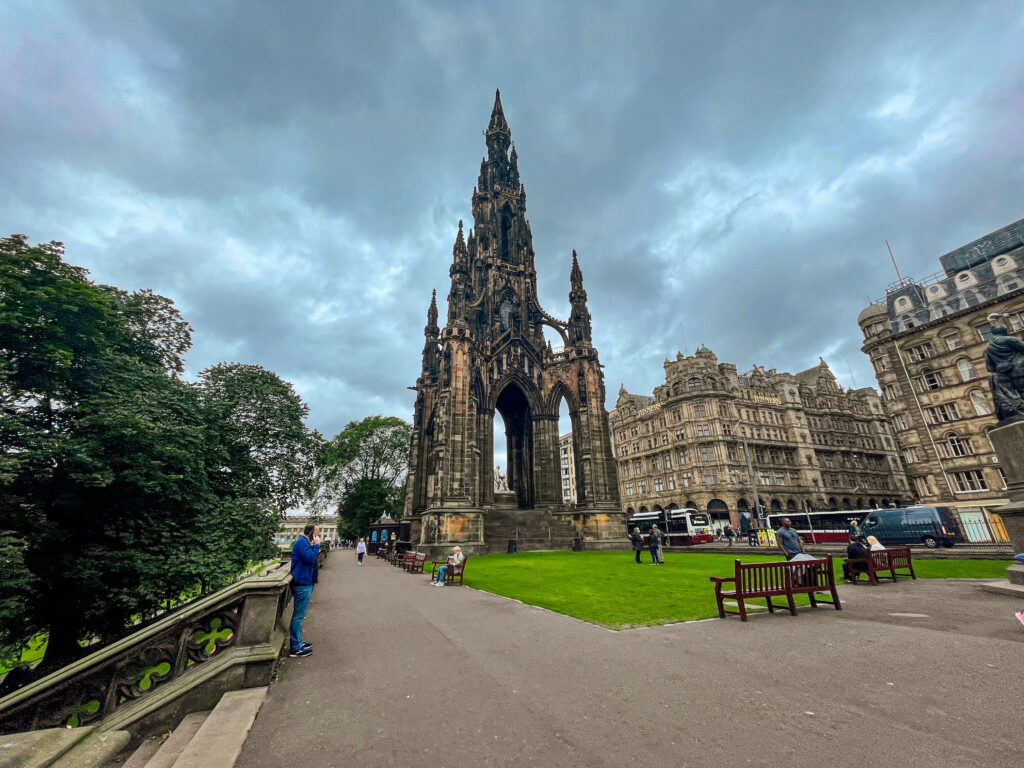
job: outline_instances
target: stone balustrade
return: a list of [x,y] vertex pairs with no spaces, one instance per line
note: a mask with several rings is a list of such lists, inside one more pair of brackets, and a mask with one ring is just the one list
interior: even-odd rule
[[286,608],[291,599],[289,566],[286,560],[183,607],[148,626],[0,699],[0,734],[57,727],[98,726],[99,730],[130,730],[134,735],[176,725],[186,713],[211,708],[227,690],[268,685],[288,635]]

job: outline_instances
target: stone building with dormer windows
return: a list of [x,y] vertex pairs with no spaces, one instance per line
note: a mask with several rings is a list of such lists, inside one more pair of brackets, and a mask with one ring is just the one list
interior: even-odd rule
[[1001,321],[1018,337],[1024,330],[1024,219],[939,257],[943,271],[923,280],[902,279],[888,286],[885,299],[867,306],[857,319],[865,340],[861,350],[870,358],[883,396],[883,404],[892,424],[909,480],[923,503],[956,506],[967,537],[978,542],[1000,538],[1002,531],[987,510],[1007,503],[1005,479],[986,432],[996,424],[985,359],[990,323],[987,317],[996,312],[1009,314]]
[[665,382],[649,396],[631,394],[621,387],[610,421],[623,508],[627,513],[689,507],[710,513],[716,527],[755,521],[758,502],[765,514],[814,510],[855,510],[910,502],[911,495],[878,394],[874,389],[842,390],[825,361],[796,375],[758,366],[741,375],[734,364],[720,363],[712,350],[702,346],[693,356],[664,361]]

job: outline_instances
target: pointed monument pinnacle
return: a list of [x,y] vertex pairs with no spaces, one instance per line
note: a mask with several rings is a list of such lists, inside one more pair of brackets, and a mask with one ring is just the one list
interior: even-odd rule
[[458,231],[456,241],[453,248],[453,253],[459,253],[466,250],[465,242],[463,232],[463,221],[460,219],[458,223]]
[[578,290],[582,289],[583,278],[579,265],[576,251],[573,248],[572,255],[572,265],[570,278],[571,282],[571,288],[574,290]]
[[504,115],[500,97],[500,90],[496,88],[495,101],[487,131],[488,134],[500,132],[510,136],[510,130]]
[[432,292],[432,296],[428,311],[428,322],[425,328],[425,334],[429,337],[435,337],[439,334],[438,321],[438,310],[436,300],[436,288]]

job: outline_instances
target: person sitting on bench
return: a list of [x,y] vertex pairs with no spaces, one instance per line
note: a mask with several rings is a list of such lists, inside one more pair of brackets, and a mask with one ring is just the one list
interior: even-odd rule
[[856,537],[851,534],[847,550],[847,559],[842,563],[844,579],[848,581],[855,582],[859,579],[859,574],[868,572],[868,551],[864,544]]
[[868,546],[869,544],[870,551],[881,551],[886,549],[875,536],[871,535],[866,537],[866,542]]
[[464,561],[464,557],[459,546],[455,546],[453,550],[453,554],[447,558],[447,563],[439,568],[436,580],[430,583],[435,586],[444,586],[446,576],[451,566],[455,566],[459,565]]

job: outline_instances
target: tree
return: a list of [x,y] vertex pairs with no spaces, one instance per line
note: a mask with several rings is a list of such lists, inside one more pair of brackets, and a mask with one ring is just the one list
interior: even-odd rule
[[[296,428],[306,409],[288,385],[266,370],[223,366],[209,370],[200,385],[181,381],[182,355],[190,346],[190,329],[169,300],[147,291],[132,294],[88,281],[86,271],[65,263],[61,243],[30,247],[23,235],[0,239],[0,495],[0,650],[16,648],[39,631],[50,634],[43,668],[52,669],[78,656],[82,638],[113,639],[122,635],[135,616],[149,616],[185,590],[217,588],[243,569],[248,561],[270,553],[280,510],[306,483],[298,469],[267,446],[278,437],[292,448],[305,443]],[[241,401],[269,399],[284,415]]]
[[311,511],[318,513],[335,507],[339,514],[339,535],[346,539],[366,535],[370,522],[386,512],[397,520],[401,515],[411,436],[411,425],[399,418],[378,415],[351,422],[337,435],[321,447],[318,463],[317,492],[310,505]]
[[200,385],[204,393],[226,409],[224,416],[233,429],[239,442],[247,447],[258,468],[258,495],[271,499],[281,515],[300,504],[309,494],[321,437],[318,432],[310,431],[303,423],[309,412],[308,407],[295,392],[292,386],[261,366],[232,363],[213,366],[200,373]]

